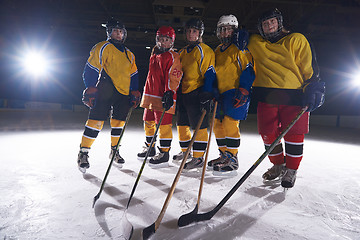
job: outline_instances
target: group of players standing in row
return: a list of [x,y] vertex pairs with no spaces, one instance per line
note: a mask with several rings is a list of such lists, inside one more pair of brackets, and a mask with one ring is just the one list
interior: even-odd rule
[[[246,31],[239,29],[237,18],[233,15],[222,15],[217,24],[216,34],[221,43],[214,51],[202,41],[205,26],[200,19],[192,18],[186,23],[185,32],[188,45],[177,53],[173,49],[175,38],[175,30],[168,26],[160,27],[156,34],[156,43],[150,57],[148,74],[142,96],[139,91],[138,73],[134,55],[124,44],[127,34],[125,26],[114,18],[106,23],[107,40],[96,44],[92,49],[84,70],[83,78],[86,88],[83,94],[83,102],[90,108],[78,155],[78,166],[83,173],[89,168],[88,153],[92,144],[111,113],[111,150],[110,157],[115,154],[114,162],[121,164],[125,162],[116,148],[120,136],[125,123],[126,116],[130,108],[139,106],[145,109],[143,116],[146,140],[143,152],[138,154],[138,159],[143,159],[149,150],[149,165],[153,167],[167,166],[172,139],[172,118],[175,112],[181,152],[173,157],[173,161],[182,161],[191,139],[191,129],[194,130],[204,109],[206,110],[205,118],[198,131],[190,154],[184,169],[193,169],[202,168],[204,163],[204,154],[207,147],[209,121],[208,117],[212,101],[217,101],[218,105],[213,129],[220,154],[218,158],[208,162],[208,168],[213,169],[214,173],[229,174],[236,172],[239,167],[237,154],[240,143],[239,121],[246,119],[251,98],[255,98],[258,102],[257,110],[258,130],[263,140],[265,148],[269,147],[304,106],[308,106],[307,110],[285,136],[285,152],[281,140],[268,156],[274,165],[263,174],[264,181],[280,178],[282,187],[290,188],[294,185],[298,168],[303,155],[304,136],[309,130],[309,113],[322,105],[324,100],[325,84],[320,80],[314,54],[307,39],[301,33],[291,33],[283,27],[283,17],[279,10],[273,9],[262,14],[257,22],[260,35],[254,34],[249,39]],[[159,145],[157,151],[154,145],[149,146],[159,123]]]

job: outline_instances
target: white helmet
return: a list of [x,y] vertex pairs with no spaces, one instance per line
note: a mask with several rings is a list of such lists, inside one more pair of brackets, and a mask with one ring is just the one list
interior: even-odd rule
[[221,37],[222,28],[226,26],[231,26],[234,30],[238,28],[238,22],[237,18],[233,15],[224,15],[220,17],[217,24],[217,33],[216,31],[217,36],[221,42],[221,43],[226,44],[227,44],[231,43],[232,39],[232,36],[225,37]]
[[226,25],[231,25],[236,27],[234,28],[238,28],[238,22],[237,18],[233,15],[229,14],[231,15],[224,15],[219,18],[217,25],[217,27],[220,27]]

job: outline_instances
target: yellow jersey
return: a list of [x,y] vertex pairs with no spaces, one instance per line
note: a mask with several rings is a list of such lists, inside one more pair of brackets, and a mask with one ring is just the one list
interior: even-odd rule
[[312,78],[313,73],[312,62],[312,54],[310,45],[304,35],[297,33],[291,33],[275,43],[272,43],[264,39],[259,35],[252,35],[250,39],[248,47],[254,59],[255,63],[254,67],[256,74],[255,80],[253,86],[256,87],[272,88],[287,89],[301,89],[305,80]]
[[[214,70],[215,62],[215,55],[213,50],[207,45],[203,43],[200,43],[193,47],[187,46],[179,51],[182,68],[184,74],[182,80],[182,93],[186,94],[195,90],[202,86],[207,82],[206,85],[210,85],[212,88],[212,84],[215,79],[215,68]],[[206,91],[211,91],[211,87],[207,87]]]
[[248,49],[243,50],[239,50],[234,44],[229,45],[226,49],[222,50],[221,47],[224,45],[220,44],[215,50],[215,60],[216,58],[215,68],[219,93],[221,94],[229,90],[234,89],[239,87],[239,80],[242,73],[248,66],[250,64],[252,64],[252,57]]
[[84,82],[86,87],[91,86],[95,86],[103,70],[110,77],[114,85],[118,92],[124,95],[129,95],[129,90],[138,90],[138,70],[135,61],[135,56],[127,47],[117,48],[115,45],[108,41],[102,41],[94,46],[91,51],[85,67],[83,76]]

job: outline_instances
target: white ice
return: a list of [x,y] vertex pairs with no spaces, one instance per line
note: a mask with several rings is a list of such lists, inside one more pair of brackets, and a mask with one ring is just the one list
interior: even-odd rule
[[[144,140],[144,133],[142,129],[141,113],[135,113],[121,143],[120,151],[126,162],[122,169],[112,165],[103,193],[93,209],[92,206],[93,198],[98,192],[109,162],[110,131],[107,124],[99,135],[90,152],[90,168],[84,176],[77,168],[76,160],[86,115],[75,116],[72,112],[59,115],[34,113],[30,116],[19,115],[2,112],[0,139],[0,187],[1,191],[0,210],[0,239],[120,239],[121,228],[120,223],[129,197],[142,163],[136,159],[137,152],[141,151]],[[197,201],[199,183],[201,172],[183,172],[160,226],[151,239],[211,239],[215,240],[240,239],[360,239],[360,168],[359,157],[360,130],[318,126],[311,126],[311,132],[305,139],[304,157],[299,170],[295,187],[287,191],[278,185],[264,185],[261,176],[264,171],[271,166],[268,159],[264,160],[238,190],[211,220],[200,222],[181,228],[177,227],[177,221],[180,216],[193,210]],[[172,164],[169,168],[153,169],[146,165],[127,212],[126,217],[134,227],[133,239],[141,239],[141,233],[144,228],[154,223],[160,212],[178,169],[178,165]],[[256,122],[251,118],[241,125],[242,133],[239,152],[240,168],[236,177],[224,179],[213,176],[211,172],[206,172],[199,212],[206,212],[212,210],[264,151],[262,140],[256,132]],[[215,138],[212,137],[209,160],[218,156]],[[179,150],[175,128],[171,154],[176,154]]]

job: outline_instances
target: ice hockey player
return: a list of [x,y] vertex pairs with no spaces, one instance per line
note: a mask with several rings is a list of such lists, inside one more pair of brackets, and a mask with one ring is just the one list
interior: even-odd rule
[[[143,116],[146,139],[144,151],[138,154],[138,158],[143,160],[147,152],[150,151],[149,156],[152,157],[149,161],[149,166],[154,167],[164,167],[168,166],[169,156],[169,152],[172,140],[172,117],[175,112],[177,93],[181,79],[183,75],[179,54],[174,51],[173,47],[175,39],[175,32],[173,28],[168,26],[161,26],[156,33],[156,46],[154,46],[149,63],[149,69],[140,106],[145,108]],[[157,124],[160,124],[159,133],[160,145],[158,154],[156,154],[155,146],[149,147],[151,141],[154,136]],[[163,110],[166,111],[164,115],[163,120],[159,123]]]
[[217,36],[222,43],[215,49],[215,66],[218,90],[220,94],[219,104],[214,125],[214,131],[220,154],[219,158],[213,160],[208,163],[208,167],[213,169],[215,175],[234,175],[239,166],[237,155],[240,144],[240,133],[239,124],[240,120],[245,120],[247,116],[250,100],[249,94],[255,77],[253,67],[251,54],[244,46],[240,46],[238,41],[234,41],[234,37],[239,30],[237,18],[233,15],[225,15],[221,16],[217,24]]
[[88,119],[85,125],[85,129],[83,134],[77,161],[79,169],[84,173],[89,166],[88,153],[94,141],[103,127],[104,121],[108,119],[111,113],[110,123],[111,127],[111,146],[110,159],[115,153],[114,163],[118,163],[120,167],[125,162],[116,149],[117,144],[124,125],[126,117],[130,107],[135,107],[139,104],[141,95],[138,89],[138,71],[135,62],[135,55],[123,45],[127,36],[127,32],[123,23],[113,18],[111,18],[107,23],[102,26],[106,27],[107,40],[96,44],[91,50],[83,72],[83,79],[86,88],[83,93],[83,103],[89,107],[89,114]]
[[283,28],[283,17],[281,13],[278,9],[272,9],[263,13],[258,20],[258,28],[260,35],[251,35],[248,47],[254,57],[256,74],[256,78],[254,82],[254,93],[253,97],[259,101],[257,109],[258,129],[266,148],[273,143],[280,133],[295,117],[299,113],[303,106],[308,106],[307,112],[295,124],[284,137],[285,145],[285,157],[281,141],[269,155],[269,159],[274,165],[268,171],[263,174],[263,179],[267,181],[281,178],[281,185],[285,188],[289,188],[293,187],[296,179],[296,173],[303,156],[304,134],[308,133],[309,129],[309,112],[313,111],[322,105],[324,100],[325,87],[325,83],[320,80],[314,52],[313,52],[307,39],[300,33],[291,33]]
[[193,152],[193,156],[189,162],[185,164],[184,169],[191,169],[202,168],[204,161],[203,156],[207,146],[208,132],[207,134],[208,122],[208,118],[210,110],[210,102],[213,97],[213,86],[216,76],[214,67],[215,63],[215,55],[213,50],[201,40],[204,32],[204,25],[201,19],[195,18],[191,18],[186,22],[185,29],[186,38],[188,45],[179,51],[183,73],[184,73],[179,91],[177,110],[177,126],[181,150],[179,154],[174,156],[173,160],[178,161],[183,160],[184,154],[189,145],[191,138],[190,126],[194,130],[201,116],[202,108],[207,111],[206,115],[198,131],[192,147]]

